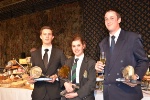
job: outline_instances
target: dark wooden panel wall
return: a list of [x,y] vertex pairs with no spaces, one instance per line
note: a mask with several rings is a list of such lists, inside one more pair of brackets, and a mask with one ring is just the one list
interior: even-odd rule
[[70,45],[70,41],[72,34],[79,33],[81,33],[82,19],[81,7],[79,6],[78,2],[74,2],[74,3],[60,5],[56,7],[46,10],[30,14],[21,16],[19,17],[13,18],[6,20],[0,21],[0,66],[4,67],[4,64],[8,62],[10,60],[14,58],[18,59],[19,58],[20,58],[22,52],[26,52],[26,56],[30,56],[29,50],[33,47],[39,48],[37,47],[41,46],[41,41],[39,37],[39,31],[42,26],[47,25],[52,26],[55,34],[55,38],[53,42],[54,45],[64,50],[65,54],[68,55],[72,55],[72,53]]
[[65,54],[68,55],[72,55],[71,49],[70,46],[70,42],[71,36],[75,33],[79,33],[83,34],[87,43],[86,42],[87,46],[85,53],[96,60],[98,60],[97,50],[97,45],[108,33],[107,29],[105,28],[104,21],[103,17],[106,10],[114,8],[118,10],[121,13],[122,19],[121,27],[126,30],[137,32],[141,34],[143,39],[144,47],[146,51],[147,54],[150,54],[150,38],[149,40],[150,35],[149,26],[150,26],[149,17],[149,0],[83,0],[78,2],[78,1],[66,4],[60,4],[56,6],[49,9],[35,12],[31,14],[25,14],[18,17],[14,16],[16,17],[9,19],[0,21],[0,67],[4,67],[6,62],[11,59],[14,58],[18,59],[19,58],[21,53],[24,52],[26,53],[26,56],[30,56],[29,50],[33,47],[37,47],[41,46],[41,41],[39,37],[39,32],[40,28],[44,25],[50,25],[53,27],[55,35],[55,40],[53,41],[54,45],[64,50]]

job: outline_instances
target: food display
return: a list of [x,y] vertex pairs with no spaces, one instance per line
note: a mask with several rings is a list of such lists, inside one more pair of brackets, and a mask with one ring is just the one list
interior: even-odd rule
[[29,83],[28,82],[29,75],[28,74],[23,66],[19,64],[16,60],[10,60],[6,66],[3,72],[5,73],[1,73],[0,76],[0,87],[15,88],[20,88],[33,89],[34,87],[34,85]]
[[0,87],[14,88],[22,88],[33,89],[33,85],[28,83],[27,78],[28,80],[29,75],[28,77],[28,74],[22,74],[21,76],[19,75],[12,75],[4,79],[5,78],[2,79],[1,77],[0,82]]
[[150,90],[150,71],[148,69],[142,80],[143,84],[141,85],[143,86],[142,89],[147,91]]
[[7,79],[7,76],[2,74],[0,74],[0,80],[4,80]]
[[143,81],[149,81],[150,83],[150,76],[145,75],[143,78]]
[[144,77],[143,76],[143,81],[149,81],[150,83],[150,73],[149,69],[148,69]]

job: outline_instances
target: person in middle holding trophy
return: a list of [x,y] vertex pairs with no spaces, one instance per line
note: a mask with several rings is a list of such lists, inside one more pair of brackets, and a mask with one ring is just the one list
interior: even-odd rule
[[[92,59],[85,56],[84,51],[84,50],[86,46],[85,42],[81,36],[82,35],[76,34],[75,34],[72,41],[72,50],[74,54],[74,57],[71,58],[66,61],[65,64],[70,67],[71,72],[70,73],[68,77],[71,82],[64,82],[64,86],[67,92],[64,96],[63,99],[64,100],[83,100],[81,99],[90,100],[95,100],[94,93],[95,86],[96,82],[96,70],[94,68],[96,61]],[[79,86],[79,89],[75,91],[73,87],[73,85]]]

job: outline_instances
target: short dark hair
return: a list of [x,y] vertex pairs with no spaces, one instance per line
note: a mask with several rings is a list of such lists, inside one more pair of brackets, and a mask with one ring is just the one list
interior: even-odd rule
[[121,16],[117,10],[111,9],[109,10],[107,10],[105,14],[108,12],[111,12],[112,11],[116,13],[118,19],[122,17]]
[[43,26],[40,30],[40,35],[41,35],[43,30],[46,29],[50,29],[52,32],[53,35],[53,31],[51,27],[49,26]]

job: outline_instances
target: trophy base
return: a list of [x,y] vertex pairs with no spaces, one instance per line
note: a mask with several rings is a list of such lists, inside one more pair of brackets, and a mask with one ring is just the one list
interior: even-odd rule
[[[137,80],[133,80],[131,78],[128,82],[134,84],[141,84],[141,82]],[[127,82],[125,79],[126,78],[117,78],[116,81],[121,82]]]
[[[79,86],[77,85],[72,85],[72,88],[75,90],[72,92],[75,92],[79,90]],[[60,93],[61,96],[64,96],[68,93],[72,93],[70,92],[66,92],[68,91],[64,90],[61,92]]]
[[136,84],[141,84],[141,82],[137,80],[130,80],[131,83]]
[[61,96],[64,96],[68,93],[66,92],[68,91],[64,90],[61,92],[60,93]]

